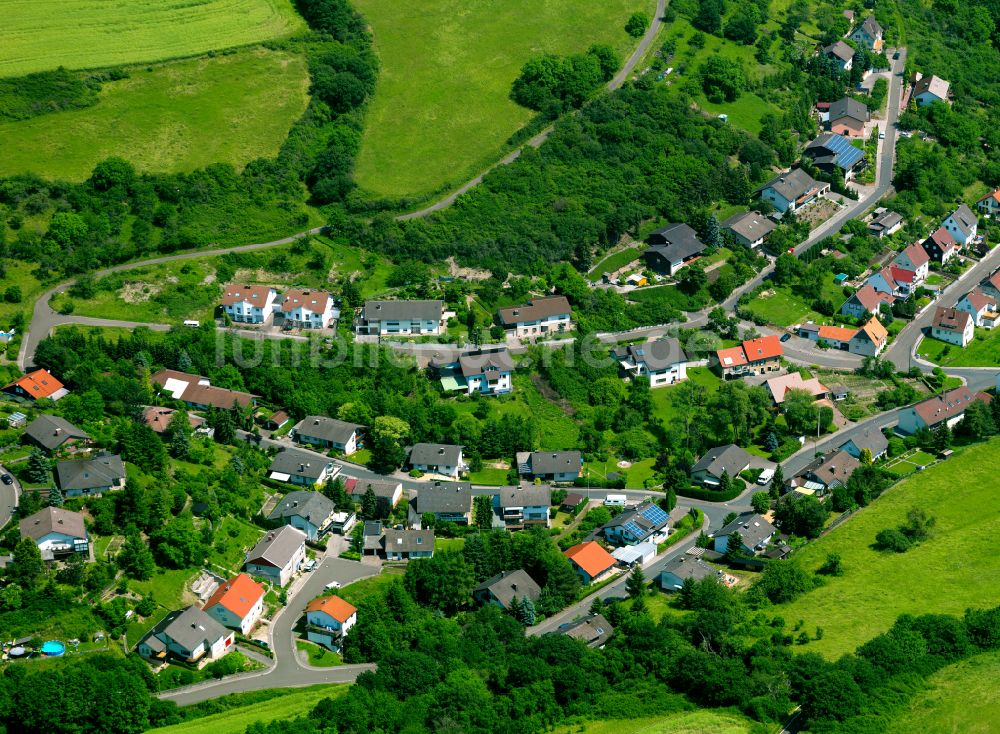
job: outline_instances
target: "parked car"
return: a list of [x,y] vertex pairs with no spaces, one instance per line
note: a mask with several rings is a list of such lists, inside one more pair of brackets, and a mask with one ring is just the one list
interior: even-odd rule
[[333,581],[324,586],[328,590],[338,590],[342,588],[342,584],[338,581]]
[[886,138],[885,132],[880,132],[879,135],[879,139],[882,140]]
[[779,341],[783,343],[788,341],[791,337],[791,334],[786,333],[781,336]]
[[0,480],[6,485],[13,485],[13,478],[8,474],[3,474]]
[[764,469],[759,476],[757,480],[758,485],[764,486],[770,483],[773,478],[774,474],[774,469]]
[[303,570],[308,572],[314,570],[317,565],[316,559],[309,559],[303,566]]
[[900,57],[900,55],[899,51],[896,51],[893,55],[893,59],[897,61]]

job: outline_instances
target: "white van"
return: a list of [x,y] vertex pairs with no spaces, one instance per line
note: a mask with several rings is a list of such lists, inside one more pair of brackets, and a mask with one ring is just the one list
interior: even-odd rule
[[200,325],[200,321],[196,320],[186,320],[182,323],[185,327],[194,328],[198,328]]
[[764,469],[759,476],[757,480],[758,485],[764,486],[770,483],[775,473],[773,469]]
[[604,506],[612,507],[624,507],[626,503],[626,495],[622,494],[609,494],[604,501]]

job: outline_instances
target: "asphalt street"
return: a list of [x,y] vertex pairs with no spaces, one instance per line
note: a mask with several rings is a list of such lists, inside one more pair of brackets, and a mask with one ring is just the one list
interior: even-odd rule
[[13,480],[13,484],[9,485],[0,483],[0,528],[4,528],[11,519],[18,504],[18,499],[20,495],[20,486],[17,480],[7,467],[0,465],[0,476],[6,474],[10,474]]

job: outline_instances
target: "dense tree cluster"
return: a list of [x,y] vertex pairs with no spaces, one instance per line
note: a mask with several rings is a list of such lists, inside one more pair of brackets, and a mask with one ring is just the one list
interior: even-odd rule
[[587,53],[562,57],[550,54],[531,59],[525,63],[512,88],[511,98],[521,105],[540,112],[553,119],[559,116],[564,110],[579,108],[602,84],[611,80],[620,65],[620,60],[612,49],[605,45],[593,45]]

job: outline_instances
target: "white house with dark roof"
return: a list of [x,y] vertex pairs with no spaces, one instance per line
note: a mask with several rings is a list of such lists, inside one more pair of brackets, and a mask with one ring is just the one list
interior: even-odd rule
[[691,476],[694,481],[710,486],[718,486],[724,472],[731,478],[735,478],[743,471],[749,468],[751,455],[734,443],[709,449],[691,469]]
[[531,484],[512,487],[501,487],[493,498],[494,506],[504,527],[509,530],[517,530],[533,525],[540,525],[547,528],[550,526],[551,487],[544,485],[535,485]]
[[971,342],[974,337],[975,321],[969,312],[953,308],[937,307],[933,319],[930,334],[933,338],[964,348]]
[[651,388],[667,386],[687,379],[686,369],[689,359],[676,338],[666,337],[638,344],[619,347],[612,350],[612,354],[619,364],[620,372],[626,378],[644,377],[648,379]]
[[566,296],[547,296],[530,300],[527,304],[499,310],[500,323],[509,334],[517,338],[537,336],[563,332],[571,328],[572,322],[572,309]]
[[334,503],[320,491],[298,490],[285,495],[268,515],[268,520],[274,523],[292,526],[303,532],[311,541],[321,536],[335,521],[337,513]]
[[106,492],[120,490],[125,487],[127,476],[124,465],[119,455],[102,454],[90,459],[76,459],[58,462],[55,467],[56,482],[66,497],[101,495]]
[[182,610],[172,612],[150,630],[137,646],[138,652],[143,658],[162,661],[172,656],[189,663],[195,663],[204,659],[217,660],[235,648],[235,633],[227,629],[212,617],[196,606],[192,605]]
[[871,453],[872,459],[876,460],[886,455],[888,451],[888,440],[882,431],[872,428],[865,428],[861,434],[852,437],[838,447],[838,449],[847,453],[856,459],[860,460],[863,450],[868,449]]
[[439,335],[445,330],[445,321],[443,317],[443,302],[439,300],[405,301],[379,301],[374,300],[366,302],[355,322],[355,332],[359,335]]
[[903,217],[897,212],[884,210],[874,215],[868,225],[869,233],[881,239],[890,236],[898,231],[902,228],[904,222]]
[[335,326],[340,314],[333,297],[329,292],[321,290],[292,288],[285,292],[280,308],[283,318],[283,326],[292,328],[313,329],[331,328]]
[[292,436],[297,442],[339,451],[346,455],[351,455],[357,451],[360,435],[364,426],[324,416],[314,416],[306,417],[295,425],[290,432]]
[[287,448],[281,450],[273,459],[268,471],[268,478],[300,486],[312,486],[324,484],[327,480],[335,478],[340,473],[340,467],[336,465],[328,458],[311,451],[293,448]]
[[61,559],[73,554],[90,555],[89,537],[86,530],[83,515],[60,507],[47,507],[19,521],[20,538],[30,538],[37,544],[43,560]]
[[869,15],[857,26],[852,31],[849,35],[850,39],[870,50],[877,53],[881,51],[883,46],[883,29],[873,16]]
[[458,367],[465,384],[466,394],[470,396],[475,394],[486,395],[498,395],[512,392],[513,388],[512,376],[514,369],[514,364],[510,354],[506,347],[501,347],[462,353],[459,357]]
[[722,572],[710,566],[699,558],[685,554],[681,554],[667,561],[664,565],[658,578],[661,589],[668,592],[676,592],[681,590],[685,580],[690,579],[696,582],[706,578],[714,578],[721,581]]
[[225,314],[235,323],[243,323],[260,324],[266,322],[274,313],[277,296],[277,291],[269,286],[229,283],[223,287],[223,296],[221,300],[221,305]]
[[580,476],[583,462],[581,451],[554,451],[548,452],[538,451],[536,452],[519,452],[516,456],[519,476],[553,482],[572,482]]
[[670,515],[651,500],[646,500],[637,507],[626,509],[603,526],[600,531],[608,542],[618,545],[634,545],[648,541],[658,544],[667,538]]
[[644,257],[648,267],[671,276],[676,274],[681,268],[699,257],[706,250],[706,246],[698,237],[694,229],[683,223],[673,223],[650,234],[647,240],[649,246],[644,252]]
[[722,229],[729,231],[736,242],[752,249],[762,246],[773,231],[777,226],[773,221],[757,211],[750,211],[735,214],[722,223]]
[[387,561],[407,561],[413,559],[432,557],[434,553],[435,539],[435,534],[433,530],[416,528],[403,529],[387,528],[383,531],[381,538],[381,551]]
[[472,520],[473,493],[470,482],[435,481],[420,486],[415,499],[411,501],[409,516],[411,527],[418,529],[422,528],[424,515],[429,514],[433,515],[436,522],[450,522],[460,525],[469,525]]
[[737,518],[714,534],[713,549],[719,553],[727,553],[730,538],[734,533],[739,535],[743,542],[742,550],[747,555],[755,555],[763,551],[777,532],[776,528],[762,516],[752,513],[747,513]]
[[268,531],[254,547],[246,554],[245,569],[250,576],[260,576],[279,586],[285,586],[296,572],[300,569],[306,558],[305,548],[306,536],[302,531],[288,524],[277,529]]
[[958,243],[963,246],[967,245],[976,237],[978,228],[978,218],[964,202],[959,206],[942,222],[942,226],[952,237]]
[[778,212],[795,211],[801,208],[830,191],[830,183],[816,181],[800,168],[778,175],[758,190],[762,199],[771,203]]
[[833,44],[823,47],[822,51],[825,56],[833,60],[841,71],[850,71],[853,65],[854,48],[842,40],[837,39]]
[[425,443],[418,443],[409,449],[408,462],[409,467],[422,472],[437,474],[454,479],[458,479],[460,473],[467,468],[464,462],[462,446]]

